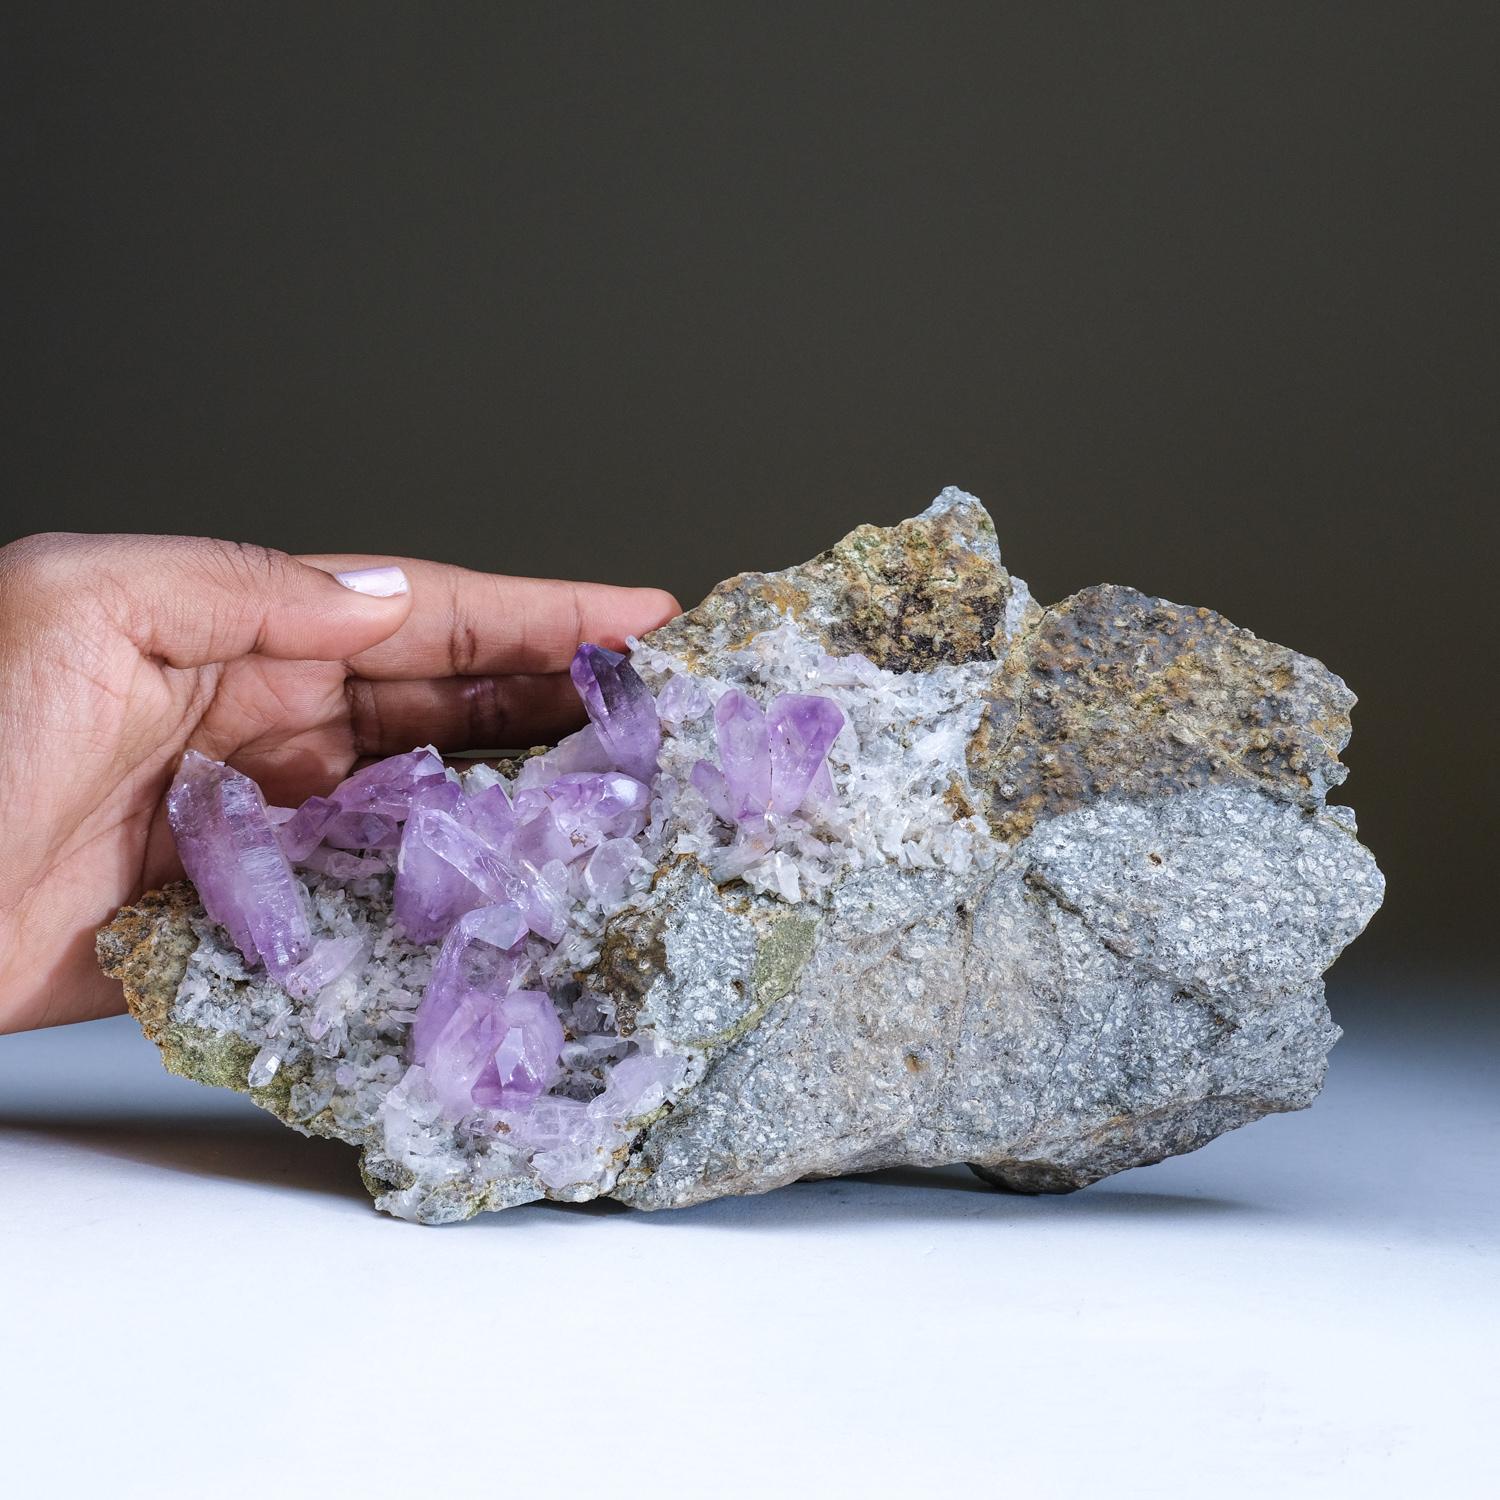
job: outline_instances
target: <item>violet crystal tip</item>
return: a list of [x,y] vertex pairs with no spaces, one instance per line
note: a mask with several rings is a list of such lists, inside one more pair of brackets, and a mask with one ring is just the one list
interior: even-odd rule
[[600,741],[616,768],[648,782],[656,771],[662,735],[660,721],[653,695],[624,655],[587,643],[577,648],[569,672]]

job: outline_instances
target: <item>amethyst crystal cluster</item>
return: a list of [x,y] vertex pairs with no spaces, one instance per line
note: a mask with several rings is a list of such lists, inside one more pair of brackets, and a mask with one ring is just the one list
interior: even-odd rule
[[[621,1125],[659,1108],[689,1069],[688,1058],[649,1051],[649,1041],[621,1038],[609,998],[582,990],[572,975],[603,925],[647,885],[658,860],[652,812],[663,734],[658,701],[624,656],[584,644],[570,670],[590,722],[586,728],[523,763],[512,781],[483,763],[460,775],[430,747],[377,762],[296,808],[267,806],[257,786],[241,773],[190,750],[169,793],[169,816],[184,864],[208,916],[230,937],[249,970],[264,970],[305,1012],[300,1029],[314,1044],[329,1033],[371,950],[369,933],[315,936],[308,876],[367,892],[390,884],[394,928],[409,944],[436,948],[406,1046],[409,1070],[398,1095],[420,1120],[496,1132],[527,1154],[543,1181],[558,1187],[597,1176],[600,1161],[623,1140]],[[837,800],[826,757],[845,721],[829,697],[782,692],[763,706],[739,688],[722,692],[679,674],[663,690],[665,712],[680,722],[712,715],[719,763],[699,758],[689,775],[715,820],[724,879],[771,855],[787,826],[810,827],[834,814]],[[281,1060],[272,1041],[251,1065],[251,1084],[272,1079]]]

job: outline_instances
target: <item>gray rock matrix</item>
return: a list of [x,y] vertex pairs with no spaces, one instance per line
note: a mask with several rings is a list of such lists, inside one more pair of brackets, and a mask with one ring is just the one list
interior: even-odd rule
[[[1380,906],[1384,883],[1346,808],[1324,805],[1340,780],[1353,694],[1321,664],[1239,630],[1215,614],[1103,585],[1042,609],[1004,568],[989,517],[973,497],[948,489],[925,514],[891,528],[863,527],[810,563],[778,573],[740,575],[645,641],[637,655],[649,682],[674,668],[739,682],[763,638],[785,657],[788,630],[830,655],[864,654],[897,689],[870,688],[909,710],[915,674],[929,674],[946,704],[960,683],[965,703],[925,737],[921,753],[951,757],[943,801],[956,826],[978,830],[956,858],[853,857],[803,901],[712,879],[703,861],[665,846],[650,898],[613,918],[581,983],[611,998],[621,1032],[693,1059],[684,1088],[641,1122],[593,1189],[647,1210],[766,1190],[806,1177],[965,1161],[991,1183],[1021,1191],[1066,1191],[1188,1149],[1268,1113],[1305,1108],[1318,1093],[1337,1030],[1325,1007],[1322,974]],[[172,1068],[237,1088],[260,1037],[223,1005],[230,1052],[174,1011],[186,968],[208,940],[182,888],[129,907],[100,937],[101,956]],[[434,1222],[559,1192],[449,1164],[404,1165],[379,1136],[377,1107],[299,1120],[285,1088],[250,1092],[292,1124],[360,1143],[367,1183],[386,1207]],[[401,1027],[386,1027],[376,1051],[399,1054]]]

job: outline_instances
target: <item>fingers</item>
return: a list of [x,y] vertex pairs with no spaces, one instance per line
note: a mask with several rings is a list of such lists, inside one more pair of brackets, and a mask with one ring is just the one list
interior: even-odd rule
[[661,590],[491,575],[439,563],[352,555],[297,558],[263,547],[205,538],[57,534],[28,538],[4,550],[1,584],[10,592],[48,600],[99,602],[142,652],[175,667],[192,667],[254,653],[284,659],[346,660],[365,678],[397,680],[563,672],[580,642],[591,641],[618,649],[626,636],[643,634],[680,612],[675,598]]
[[392,634],[407,618],[412,602],[404,574],[385,559],[341,579],[282,553],[252,545],[205,538],[56,534],[29,538],[7,551],[7,585],[47,604],[60,604],[72,610],[99,607],[141,652],[174,667],[195,667],[253,654],[290,659],[334,660],[356,655]]
[[555,740],[584,723],[583,708],[566,672],[545,675],[487,676],[409,681],[377,681],[355,678],[346,683],[356,757],[394,755],[428,742],[442,751],[517,749]]
[[[397,632],[351,659],[351,666],[361,678],[389,680],[564,672],[579,644],[587,640],[620,650],[627,635],[641,635],[681,612],[676,600],[663,590],[484,574],[451,565],[399,558],[412,586],[412,613]],[[314,555],[301,560],[319,568],[339,571],[391,560],[345,555]]]

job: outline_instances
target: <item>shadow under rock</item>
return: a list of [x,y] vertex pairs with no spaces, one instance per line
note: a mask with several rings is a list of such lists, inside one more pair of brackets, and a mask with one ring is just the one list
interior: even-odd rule
[[613,1200],[603,1199],[580,1204],[536,1203],[498,1215],[481,1217],[499,1225],[536,1210],[590,1217],[629,1215],[633,1222],[657,1228],[694,1226],[739,1231],[833,1230],[842,1225],[853,1229],[905,1222],[944,1223],[979,1219],[1020,1223],[1051,1222],[1065,1217],[1088,1221],[1258,1215],[1267,1211],[1263,1205],[1201,1195],[1146,1192],[1099,1186],[1069,1195],[1021,1195],[993,1189],[963,1167],[899,1168],[841,1178],[806,1180],[763,1194],[728,1197],[679,1209],[639,1213]]
[[50,1115],[0,1115],[0,1142],[7,1137],[51,1142],[101,1156],[188,1175],[320,1193],[370,1205],[358,1174],[356,1151],[343,1143],[322,1138],[306,1138],[270,1121],[226,1115],[158,1113],[62,1120]]
[[[1264,1214],[1265,1206],[1193,1194],[1133,1191],[1103,1184],[1068,1195],[1021,1195],[995,1190],[963,1168],[898,1168],[841,1178],[806,1180],[763,1194],[729,1197],[675,1210],[641,1213],[611,1198],[573,1204],[543,1201],[466,1222],[516,1230],[565,1217],[586,1220],[623,1216],[643,1226],[709,1228],[739,1232],[850,1229],[905,1222],[945,1223],[979,1219],[1019,1223],[1049,1222],[1068,1217],[1087,1221]],[[189,1175],[318,1193],[370,1207],[353,1149],[338,1141],[303,1137],[267,1119],[195,1112],[139,1114],[61,1120],[50,1114],[0,1114],[0,1136],[50,1142],[100,1156]]]

